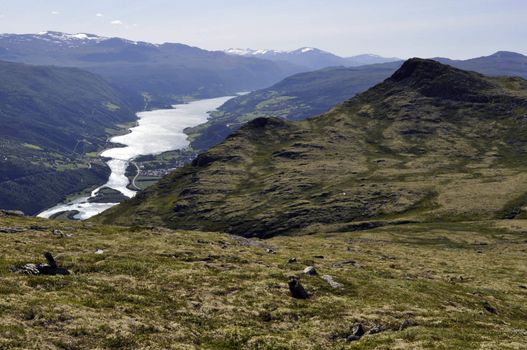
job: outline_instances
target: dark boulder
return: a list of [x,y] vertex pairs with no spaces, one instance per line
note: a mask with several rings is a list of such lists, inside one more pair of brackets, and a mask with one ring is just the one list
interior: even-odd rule
[[288,282],[289,289],[292,297],[298,299],[308,299],[309,295],[301,284],[298,278],[294,277],[291,277]]
[[359,324],[354,327],[353,330],[352,334],[349,336],[348,336],[347,340],[351,342],[352,341],[360,340],[365,333],[365,331],[363,325],[359,323]]
[[492,305],[488,302],[486,300],[483,304],[484,309],[488,312],[493,314],[497,314],[498,312],[498,310]]

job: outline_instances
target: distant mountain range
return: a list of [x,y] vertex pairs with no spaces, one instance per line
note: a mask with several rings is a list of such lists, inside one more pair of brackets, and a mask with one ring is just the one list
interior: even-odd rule
[[446,58],[432,58],[436,61],[456,67],[461,69],[470,70],[493,76],[519,76],[527,79],[527,56],[515,52],[505,51],[499,51],[489,56],[485,56],[464,60],[454,60]]
[[326,51],[315,48],[305,47],[291,51],[265,50],[243,49],[239,49],[231,48],[224,51],[231,55],[235,55],[247,57],[255,57],[280,62],[286,62],[313,70],[318,69],[335,66],[346,66],[348,67],[391,62],[402,60],[399,58],[388,58],[372,54],[363,54],[350,57],[341,57]]
[[36,34],[0,34],[0,60],[19,62],[40,65],[50,65],[81,68],[100,75],[135,100],[138,107],[143,104],[143,98],[150,100],[150,104],[161,105],[184,101],[190,97],[201,98],[229,95],[241,91],[248,91],[268,86],[294,73],[305,71],[305,67],[297,66],[287,62],[275,62],[252,57],[233,56],[219,51],[208,51],[186,45],[169,43],[157,44],[133,41],[119,38],[108,38],[85,33],[74,34],[49,31]]
[[[108,169],[96,156],[96,152],[104,148],[109,131],[118,124],[135,121],[135,114],[126,97],[112,87],[102,78],[94,74],[74,68],[43,67],[0,61],[0,127],[0,208],[22,210],[29,214],[34,214],[62,200],[66,195],[80,191],[105,181],[109,173]],[[93,151],[92,159],[86,155]]]
[[175,171],[134,198],[95,218],[99,222],[129,225],[160,225],[173,228],[231,232],[238,235],[264,237],[301,232],[345,232],[381,226],[389,222],[451,222],[467,220],[524,217],[527,161],[527,80],[515,77],[487,77],[477,73],[460,70],[431,60],[411,59],[386,80],[318,117],[298,122],[289,122],[279,118],[256,118],[232,134],[222,143],[197,157],[192,164]]
[[[207,123],[187,130],[192,140],[192,148],[204,150],[220,142],[232,132],[248,121],[263,116],[284,118],[290,120],[299,120],[309,118],[324,112],[359,93],[364,91],[387,78],[400,67],[402,61],[348,68],[340,67],[328,68],[311,72],[302,73],[289,77],[270,87],[256,91],[229,101],[213,114]],[[527,56],[512,52],[501,51],[491,55],[467,60],[452,60],[444,58],[439,58],[435,60],[463,69],[475,71],[488,75],[495,76],[501,75],[527,78]]]

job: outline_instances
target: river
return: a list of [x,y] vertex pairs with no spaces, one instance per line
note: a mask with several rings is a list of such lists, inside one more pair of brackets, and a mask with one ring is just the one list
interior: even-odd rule
[[111,138],[111,142],[124,145],[124,147],[116,147],[102,151],[101,156],[108,159],[107,163],[111,170],[110,176],[107,183],[92,191],[90,195],[78,198],[69,202],[59,204],[38,214],[39,217],[48,218],[58,213],[69,211],[76,211],[75,219],[84,220],[96,215],[119,203],[90,203],[89,199],[96,196],[99,190],[105,187],[119,191],[128,198],[133,197],[137,192],[128,188],[129,180],[125,175],[127,167],[134,158],[144,155],[154,155],[169,151],[185,148],[190,144],[183,130],[206,122],[209,116],[208,112],[213,111],[234,96],[215,98],[195,101],[187,104],[174,105],[172,109],[155,110],[137,113],[138,119],[137,126],[131,128],[129,133]]

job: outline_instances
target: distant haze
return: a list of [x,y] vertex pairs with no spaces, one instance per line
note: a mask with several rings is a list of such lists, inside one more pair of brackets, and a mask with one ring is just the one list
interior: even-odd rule
[[244,48],[289,50],[307,46],[319,48],[343,56],[350,56],[365,53],[373,53],[389,57],[427,57],[444,56],[458,59],[487,55],[500,50],[508,50],[527,54],[526,40],[527,34],[527,0],[451,0],[433,1],[411,0],[380,0],[366,1],[344,0],[269,0],[260,2],[240,0],[194,0],[190,1],[170,0],[100,0],[82,1],[60,0],[17,0],[0,3],[0,31],[10,33],[36,33],[47,30],[53,30],[74,33],[84,32],[151,42],[179,42],[211,50],[221,50],[233,47]]

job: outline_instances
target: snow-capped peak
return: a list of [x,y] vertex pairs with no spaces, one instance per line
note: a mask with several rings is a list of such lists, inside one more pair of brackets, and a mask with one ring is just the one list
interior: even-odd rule
[[268,56],[273,55],[296,54],[303,54],[316,51],[320,51],[318,49],[311,47],[304,47],[299,49],[287,51],[280,50],[264,49],[254,49],[246,48],[248,49],[234,48],[230,48],[224,51],[228,54],[232,55],[251,56],[261,56],[265,55]]
[[286,53],[285,51],[272,50],[268,49],[258,49],[258,50],[247,48],[248,49],[234,48],[230,48],[224,51],[224,52],[231,55],[251,56],[255,56],[271,54],[275,54]]
[[225,49],[225,53],[233,55],[239,55],[243,56],[252,54],[253,50],[249,49],[234,48],[230,48],[226,50]]
[[43,37],[51,38],[57,40],[65,41],[70,40],[91,40],[99,42],[108,39],[105,37],[101,37],[93,34],[81,33],[71,34],[59,32],[51,31],[44,31],[39,33],[36,35]]
[[110,40],[119,41],[126,44],[133,45],[152,46],[157,47],[161,45],[138,41],[134,41],[117,37],[113,38],[95,35],[96,34],[82,33],[76,33],[74,34],[55,31],[43,31],[36,34],[0,34],[0,38],[10,40],[14,42],[41,41],[54,45],[70,47],[78,47],[86,45],[96,45]]

